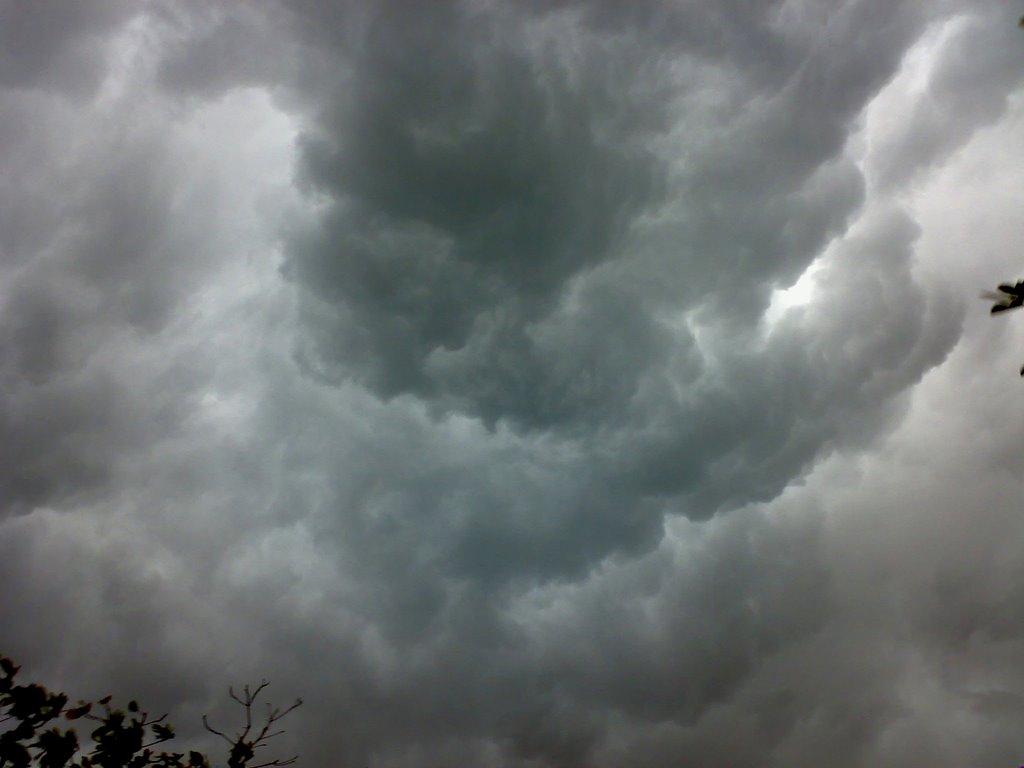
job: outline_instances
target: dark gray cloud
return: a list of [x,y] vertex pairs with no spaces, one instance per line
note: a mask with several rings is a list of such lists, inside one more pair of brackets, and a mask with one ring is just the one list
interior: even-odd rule
[[97,86],[105,71],[109,39],[136,11],[132,4],[121,0],[102,0],[85,4],[70,4],[55,0],[28,3],[24,0],[5,0],[0,6],[0,82],[5,88],[21,89],[37,87],[52,88],[68,93],[87,94]]
[[295,2],[260,5],[8,5],[0,107],[0,299],[0,645],[41,679],[87,697],[112,691],[168,711],[186,739],[205,747],[197,716],[230,717],[219,696],[228,683],[271,677],[277,698],[306,698],[279,747],[312,766],[865,765],[1010,764],[1020,760],[1019,457],[1017,326],[995,324],[959,297],[1010,277],[1019,211],[1020,48],[1013,17],[981,0],[963,7],[894,2],[667,3]]
[[261,87],[272,86],[276,81],[294,76],[303,66],[282,36],[289,21],[275,4],[211,4],[199,5],[169,0],[156,5],[149,21],[160,33],[161,50],[155,73],[156,83],[166,92],[178,98],[208,99],[241,86]]
[[[854,116],[891,75],[922,20],[904,5],[860,6],[835,14],[822,37],[786,39],[781,19],[733,12],[704,15],[686,11],[652,7],[609,24],[601,8],[482,12],[470,5],[442,4],[424,10],[386,3],[366,13],[358,34],[340,24],[338,78],[352,87],[323,88],[333,97],[301,140],[303,177],[327,209],[319,228],[292,238],[287,273],[320,299],[307,321],[313,341],[299,356],[312,374],[332,382],[352,376],[385,397],[412,393],[440,413],[460,413],[520,430],[552,432],[580,443],[588,473],[633,487],[619,508],[646,496],[689,496],[681,511],[705,517],[724,504],[772,497],[819,452],[913,380],[956,338],[952,326],[915,359],[920,326],[898,305],[916,291],[907,274],[889,302],[863,321],[895,326],[892,355],[911,362],[887,392],[859,397],[874,360],[837,355],[823,381],[816,358],[822,335],[775,335],[764,345],[759,321],[771,289],[798,274],[849,222],[864,200],[860,173],[842,153]],[[861,28],[862,13],[888,18],[877,36],[832,52],[827,42]],[[718,32],[718,44],[693,47],[662,33],[664,25],[689,28],[698,23]],[[873,244],[904,264],[913,244],[898,233]],[[765,54],[760,66],[733,51],[732,35]],[[692,332],[709,317],[714,344],[700,349]],[[329,25],[316,24],[313,42],[326,48]],[[820,410],[812,416],[801,390],[820,400]],[[822,418],[849,408],[857,417]],[[666,384],[683,392],[666,397]],[[633,537],[612,536],[627,547]]]
[[409,392],[433,399],[451,397],[456,407],[493,423],[509,414],[523,424],[560,423],[580,410],[565,382],[550,381],[548,360],[528,327],[554,312],[570,280],[614,256],[640,206],[656,193],[659,173],[644,140],[658,123],[659,72],[629,45],[609,41],[610,55],[595,74],[586,65],[595,54],[584,50],[582,62],[560,60],[548,41],[531,39],[528,20],[509,13],[473,16],[458,6],[439,4],[414,12],[399,13],[389,6],[369,17],[350,63],[353,86],[338,105],[325,109],[322,125],[302,138],[304,178],[313,189],[335,201],[320,230],[296,241],[290,271],[327,301],[342,304],[337,323],[324,330],[323,363],[355,367],[373,388],[386,396]]

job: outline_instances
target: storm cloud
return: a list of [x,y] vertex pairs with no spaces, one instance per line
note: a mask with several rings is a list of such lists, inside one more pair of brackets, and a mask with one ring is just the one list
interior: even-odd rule
[[40,680],[83,697],[111,692],[169,711],[183,738],[204,747],[198,714],[231,717],[221,704],[227,684],[268,677],[280,698],[304,697],[279,745],[311,766],[871,765],[1008,764],[1022,760],[1021,579],[1019,334],[1012,317],[991,320],[976,291],[1018,277],[1024,51],[1014,15],[997,3],[833,2],[438,2],[281,0],[264,4],[5,2],[0,11],[0,268],[0,647]]

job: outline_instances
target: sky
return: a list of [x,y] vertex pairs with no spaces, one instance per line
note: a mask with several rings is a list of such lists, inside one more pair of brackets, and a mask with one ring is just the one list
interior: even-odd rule
[[203,712],[229,728],[228,685],[269,678],[275,702],[304,698],[273,750],[308,767],[729,768],[1019,766],[1024,756],[1024,316],[991,317],[978,292],[1024,277],[1024,37],[1016,5],[994,0],[546,0],[266,0],[259,2],[0,0],[0,624],[0,650],[23,665],[22,676],[86,699],[112,693],[168,715],[185,743],[216,749],[199,724]]

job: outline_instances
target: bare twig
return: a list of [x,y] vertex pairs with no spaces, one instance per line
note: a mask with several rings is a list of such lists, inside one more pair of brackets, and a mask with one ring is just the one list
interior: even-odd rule
[[230,744],[234,744],[234,741],[227,736],[223,733],[215,729],[209,725],[206,714],[202,715],[202,721],[205,729],[210,732],[221,737]]
[[[284,730],[271,731],[272,726],[302,704],[302,700],[298,699],[286,709],[275,708],[267,704],[265,722],[252,739],[249,735],[253,732],[253,706],[261,693],[270,684],[265,679],[253,690],[246,684],[239,695],[233,688],[229,688],[229,696],[244,708],[245,716],[245,724],[233,739],[210,725],[205,714],[202,719],[205,730],[225,740],[232,748],[230,765],[244,766],[258,748],[265,746],[268,740],[285,732]],[[267,768],[290,765],[297,761],[297,756],[282,760],[277,759],[248,767],[251,768]]]

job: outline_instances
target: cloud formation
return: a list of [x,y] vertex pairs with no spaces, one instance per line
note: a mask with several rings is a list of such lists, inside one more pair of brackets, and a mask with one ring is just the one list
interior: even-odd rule
[[996,5],[861,1],[691,4],[666,2],[279,2],[258,6],[5,4],[1,11],[0,137],[10,150],[0,162],[0,577],[0,648],[76,697],[115,691],[167,710],[188,739],[229,682],[270,676],[282,698],[306,698],[285,739],[309,766],[869,765],[1008,764],[1024,753],[1015,725],[1021,712],[1018,488],[1015,325],[994,325],[961,297],[1011,276],[1019,215],[1022,53],[1014,19]]

